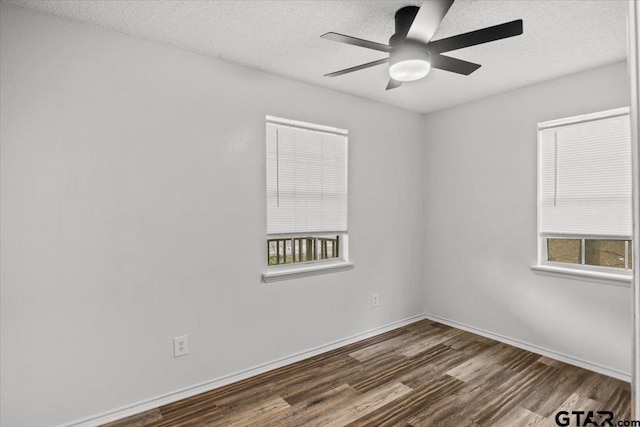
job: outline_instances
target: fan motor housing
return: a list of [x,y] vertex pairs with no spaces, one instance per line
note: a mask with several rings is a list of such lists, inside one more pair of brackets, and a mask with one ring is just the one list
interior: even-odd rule
[[398,10],[395,15],[395,33],[389,40],[389,46],[395,47],[402,44],[420,8],[416,6],[407,6]]

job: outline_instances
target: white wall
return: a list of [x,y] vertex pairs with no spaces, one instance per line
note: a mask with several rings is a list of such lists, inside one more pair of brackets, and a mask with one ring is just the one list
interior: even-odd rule
[[[631,343],[629,288],[534,275],[529,268],[536,260],[536,122],[627,105],[628,94],[625,63],[615,64],[423,116],[81,24],[2,4],[0,8],[0,377],[0,425],[16,427],[62,424],[193,385],[421,313],[427,312],[628,374]],[[264,114],[347,128],[350,132],[350,248],[355,270],[265,285],[259,281],[264,268],[265,208]],[[190,356],[172,359],[172,336],[190,334]],[[371,292],[380,293],[381,307],[370,309]]]
[[529,269],[537,260],[536,223],[536,124],[542,121],[609,109],[628,105],[629,93],[626,66],[623,62],[505,93],[426,116],[424,142],[427,150],[425,179],[426,285],[426,311],[431,314],[592,363],[628,375],[630,371],[631,347],[631,313],[630,288],[536,275]]
[[[1,4],[0,122],[1,126],[1,424],[8,427],[52,425],[78,419],[215,378],[415,315],[423,312],[423,189],[423,116],[89,26]],[[350,248],[355,270],[265,285],[259,280],[265,267],[265,114],[349,129]],[[190,334],[190,356],[172,358],[172,336]],[[371,292],[380,293],[380,308],[370,308]]]

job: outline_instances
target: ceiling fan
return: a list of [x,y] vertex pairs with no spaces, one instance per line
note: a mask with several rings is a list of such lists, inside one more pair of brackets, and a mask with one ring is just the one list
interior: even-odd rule
[[389,57],[327,74],[326,77],[335,77],[389,62],[390,79],[386,90],[399,87],[403,82],[417,80],[426,76],[431,68],[435,68],[468,76],[482,65],[442,55],[442,53],[523,34],[523,24],[521,19],[446,38],[432,41],[432,36],[455,0],[424,0],[420,7],[409,6],[399,9],[395,15],[395,33],[391,37],[387,45],[332,32],[320,36],[326,39],[388,53]]

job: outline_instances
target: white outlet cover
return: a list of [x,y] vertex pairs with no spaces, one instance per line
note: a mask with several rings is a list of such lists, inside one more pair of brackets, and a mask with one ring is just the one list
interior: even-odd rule
[[174,337],[174,357],[178,357],[187,355],[188,353],[188,336],[186,335],[182,335],[184,336]]

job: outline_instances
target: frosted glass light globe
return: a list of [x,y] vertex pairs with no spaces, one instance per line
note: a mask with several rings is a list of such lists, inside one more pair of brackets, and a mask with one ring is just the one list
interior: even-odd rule
[[389,61],[390,65],[389,69],[391,78],[395,80],[404,82],[417,80],[426,76],[429,72],[431,68],[430,59],[430,54],[425,50],[418,47],[407,47],[403,46],[391,52]]

